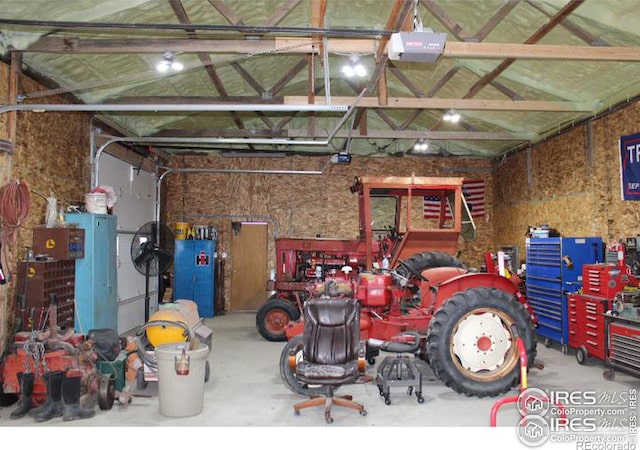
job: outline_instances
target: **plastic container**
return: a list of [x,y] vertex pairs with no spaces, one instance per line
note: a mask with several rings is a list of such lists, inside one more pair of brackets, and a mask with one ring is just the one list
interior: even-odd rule
[[190,343],[159,344],[154,350],[158,368],[158,389],[160,414],[169,417],[187,417],[197,415],[202,412],[204,404],[204,389],[206,374],[206,361],[209,354],[209,347],[201,343],[197,349],[189,350]]
[[85,199],[85,204],[87,212],[95,214],[107,214],[107,197],[105,193],[97,193],[90,193],[86,194]]
[[191,227],[192,226],[188,223],[182,222],[177,222],[175,225],[175,239],[178,240],[186,240],[188,236],[189,231]]

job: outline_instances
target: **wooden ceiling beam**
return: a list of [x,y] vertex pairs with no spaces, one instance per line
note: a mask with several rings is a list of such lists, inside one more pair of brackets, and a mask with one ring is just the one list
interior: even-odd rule
[[510,0],[500,8],[500,10],[469,40],[479,41],[483,41],[498,24],[523,0]]
[[269,94],[273,96],[277,95],[303,68],[307,66],[308,62],[306,58],[303,58],[292,68],[279,80],[275,83],[269,91]]
[[[369,80],[367,87],[367,92],[374,92],[374,87],[378,86],[379,103],[384,103],[387,97],[386,86],[386,78],[384,74],[388,59],[388,55],[386,51],[387,46],[390,36],[385,34],[380,40],[375,55],[375,59],[376,65]],[[403,28],[409,17],[411,11],[412,1],[406,0],[395,0],[393,7],[385,27],[386,30],[398,30]],[[384,78],[381,82],[381,78]]]
[[[566,18],[560,22],[560,25],[588,44],[594,46],[606,46],[610,45],[606,41],[599,37],[597,37],[577,25],[570,19]],[[526,0],[526,3],[548,17],[552,17],[552,15],[545,10],[536,2],[530,0]]]
[[422,3],[436,19],[442,23],[459,41],[467,41],[470,37],[466,31],[446,13],[444,9],[433,0],[421,0]]
[[[434,132],[419,130],[370,130],[365,134],[351,133],[347,130],[337,131],[336,138],[346,138],[350,136],[354,139],[413,139],[422,138],[435,140],[494,141],[525,141],[535,137],[535,133],[515,133],[464,131],[440,131]],[[246,130],[212,129],[202,130],[167,129],[157,133],[152,137],[178,137],[185,138],[190,137],[201,138],[234,137],[248,138],[255,137],[300,138],[311,138],[326,139],[326,132],[310,134],[306,128],[275,131],[266,129]]]
[[[553,17],[525,41],[525,44],[535,44],[546,35],[585,1],[583,0],[570,0],[565,6],[556,13]],[[473,97],[479,92],[488,84],[497,77],[517,60],[514,58],[507,58],[498,65],[495,69],[488,73],[472,86],[468,92],[463,98],[469,98]]]
[[[318,52],[318,48],[313,46],[313,39],[287,38],[244,40],[231,39],[227,40],[205,39],[192,40],[186,39],[91,39],[46,37],[24,48],[18,48],[11,50],[27,53],[102,54],[136,54],[161,53],[167,49],[182,53],[243,54],[251,55],[260,53],[287,54]],[[509,58],[533,60],[567,60],[640,62],[640,47],[628,47],[561,45],[498,43],[484,42],[452,42],[446,42],[442,57],[464,59],[500,59]],[[328,51],[333,54],[348,53],[373,53],[378,47],[378,41],[373,39],[352,39],[330,38],[328,42]]]
[[[316,76],[315,71],[315,50],[317,49],[318,59],[321,65],[328,64],[325,57],[328,53],[328,48],[326,47],[327,39],[321,35],[317,34],[312,36],[314,43],[310,53],[312,57],[309,63],[307,90],[310,103],[315,101],[315,80]],[[317,29],[324,28],[326,16],[327,0],[311,0],[311,26]],[[311,113],[307,115],[307,127],[310,132],[315,130],[315,114]],[[323,66],[324,73],[326,74],[330,67]],[[327,96],[330,93],[326,92]]]
[[[251,74],[250,74],[237,62],[231,62],[230,64],[253,89],[261,96],[265,93],[264,89]],[[273,122],[262,112],[256,112],[257,116],[270,128],[273,128],[274,126]]]
[[406,130],[413,121],[415,121],[420,114],[425,110],[421,109],[418,109],[413,112],[410,116],[405,119],[398,129],[401,130]]
[[403,85],[409,89],[416,97],[425,97],[424,92],[413,83],[393,62],[389,62],[388,67],[389,69]]
[[283,6],[279,7],[275,14],[268,19],[263,25],[265,27],[274,27],[284,19],[302,0],[288,0]]
[[[311,0],[311,26],[316,29],[320,28],[324,28],[325,24],[326,10],[327,5],[326,0]],[[314,35],[312,39],[318,43],[319,54],[324,55],[323,40],[322,36],[318,35]]]
[[[363,108],[406,109],[441,109],[445,110],[453,108],[459,110],[522,111],[572,112],[591,112],[596,108],[592,103],[584,102],[533,101],[527,100],[518,101],[504,100],[441,98],[389,97],[387,105],[379,105],[377,97],[362,97],[358,102],[357,106]],[[337,105],[353,105],[359,97],[331,96],[332,104]],[[284,96],[284,105],[307,104],[307,96]],[[325,97],[318,96],[315,101],[321,105],[326,101]]]
[[454,66],[445,73],[429,90],[424,97],[432,97],[452,78],[456,75],[461,68],[460,66]]
[[[396,129],[397,127],[393,120],[379,108],[373,108],[373,112],[377,115],[391,128]],[[354,127],[357,127],[363,120],[366,121],[367,113],[367,108],[362,107],[357,109],[354,122]],[[345,79],[344,81],[355,93],[359,94],[363,91],[363,86],[358,84],[351,80]]]
[[[535,137],[535,133],[512,133],[490,132],[468,131],[453,132],[449,131],[407,130],[392,129],[388,130],[373,130],[369,129],[366,135],[357,134],[352,133],[351,137],[355,139],[416,139],[421,138],[444,141],[449,140],[482,141],[526,141]],[[288,138],[309,137],[326,138],[326,135],[310,136],[306,136],[307,129],[288,129],[287,134]],[[345,138],[349,137],[349,130],[341,130],[334,136],[337,138]]]
[[211,5],[232,25],[236,26],[240,26],[244,25],[243,21],[238,17],[228,5],[221,0],[208,0]]
[[[462,110],[521,111],[574,112],[593,112],[596,106],[586,102],[554,101],[465,99],[442,98],[390,97],[387,105],[379,105],[377,97],[362,97],[358,103],[358,107],[367,108],[402,109],[448,109],[452,108]],[[266,99],[256,96],[192,96],[163,96],[129,97],[112,98],[104,104],[229,104],[231,109],[233,104],[271,104],[306,105],[310,104],[307,96],[282,96]],[[332,104],[349,106],[354,104],[359,98],[355,96],[331,96]],[[324,104],[327,99],[323,96],[319,96],[314,98],[317,104]]]
[[398,130],[398,126],[382,109],[378,108],[373,108],[373,110],[391,129],[395,131]]
[[[217,73],[210,57],[207,53],[199,52],[198,56],[204,67],[206,72],[213,83],[220,96],[226,97],[228,94],[220,78]],[[174,13],[182,25],[183,24],[190,25],[191,22],[181,0],[169,0],[170,5]],[[230,113],[236,126],[240,129],[244,129],[245,127],[243,122],[237,112],[231,111]],[[190,40],[199,40],[198,36],[194,31],[186,30]]]
[[515,101],[520,101],[525,99],[521,96],[521,95],[505,86],[505,85],[495,80],[494,80],[490,82],[491,87],[492,86],[501,92],[508,97]]
[[228,64],[237,71],[245,81],[261,96],[265,93],[264,89],[251,74],[250,74],[241,66],[239,62],[233,61]]

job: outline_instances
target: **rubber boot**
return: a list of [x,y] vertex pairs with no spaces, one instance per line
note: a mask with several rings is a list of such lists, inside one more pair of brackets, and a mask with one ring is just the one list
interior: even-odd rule
[[72,421],[78,419],[85,419],[93,417],[95,414],[95,410],[83,408],[80,404],[81,390],[81,377],[77,376],[72,377],[63,377],[62,386],[62,395],[64,408],[63,417],[63,421]]
[[33,373],[24,373],[22,372],[17,374],[18,381],[20,385],[20,396],[17,408],[10,414],[10,419],[18,419],[26,416],[29,411],[35,407],[32,397],[35,377]]
[[34,417],[35,422],[44,422],[56,417],[62,417],[63,415],[64,409],[61,396],[62,386],[62,381],[64,377],[64,372],[60,371],[56,371],[45,374],[45,378],[47,389],[47,399],[43,405],[28,412],[30,416]]

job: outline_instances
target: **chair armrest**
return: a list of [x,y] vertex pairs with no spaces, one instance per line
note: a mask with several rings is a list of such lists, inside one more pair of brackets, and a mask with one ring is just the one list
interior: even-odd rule
[[358,351],[358,369],[360,373],[365,373],[366,369],[366,341],[361,341],[359,342]]
[[287,359],[290,370],[294,373],[296,372],[297,362],[297,351],[294,347],[293,349],[289,349]]

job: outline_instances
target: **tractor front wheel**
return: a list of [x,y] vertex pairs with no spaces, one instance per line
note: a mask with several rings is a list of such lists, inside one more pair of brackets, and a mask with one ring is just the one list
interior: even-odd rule
[[256,325],[261,336],[267,340],[272,341],[286,341],[285,327],[289,322],[299,319],[300,313],[297,307],[290,302],[279,298],[273,298],[264,303],[258,311],[256,315]]
[[521,303],[509,293],[494,288],[476,287],[457,293],[444,303],[431,320],[427,336],[427,358],[436,375],[449,387],[459,393],[478,397],[495,396],[508,391],[520,381],[519,351],[516,342],[517,337],[522,338],[528,357],[528,364],[530,368],[536,355],[536,341],[534,327],[529,315]]

